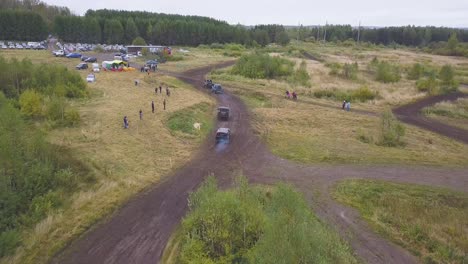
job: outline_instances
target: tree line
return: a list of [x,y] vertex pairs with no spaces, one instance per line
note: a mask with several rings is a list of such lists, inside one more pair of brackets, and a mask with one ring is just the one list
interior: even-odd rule
[[409,26],[397,27],[369,28],[364,27],[358,28],[354,28],[349,25],[326,25],[328,26],[306,27],[301,26],[294,28],[290,28],[288,32],[292,38],[296,38],[300,40],[314,40],[337,41],[345,41],[349,39],[357,41],[367,42],[386,45],[395,44],[410,46],[424,46],[434,42],[446,42],[454,32],[460,42],[468,42],[468,30],[443,27],[426,26],[426,27]]
[[264,46],[275,41],[285,45],[290,41],[283,26],[277,25],[260,25],[249,29],[240,25],[229,25],[228,23],[210,18],[197,16],[186,16],[134,11],[105,10],[88,10],[85,16],[59,16],[55,18],[53,31],[63,40],[69,42],[78,42],[118,44],[131,44],[135,38],[141,37],[148,43],[166,45],[183,45],[196,46],[201,44],[222,43],[236,43],[248,45],[255,43]]

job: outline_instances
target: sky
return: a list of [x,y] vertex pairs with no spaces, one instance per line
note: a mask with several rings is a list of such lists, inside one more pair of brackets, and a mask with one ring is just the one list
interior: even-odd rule
[[468,28],[468,0],[393,0],[389,1],[375,0],[281,0],[233,0],[229,1],[215,0],[174,0],[166,1],[132,0],[42,0],[49,4],[69,7],[72,12],[82,15],[89,9],[105,9],[134,10],[173,14],[206,16],[225,21],[231,24],[255,25],[260,24],[305,25],[322,25],[326,23],[333,24],[350,24],[356,27],[360,21],[362,26],[396,26],[409,25],[424,26],[428,25],[435,26],[461,27]]

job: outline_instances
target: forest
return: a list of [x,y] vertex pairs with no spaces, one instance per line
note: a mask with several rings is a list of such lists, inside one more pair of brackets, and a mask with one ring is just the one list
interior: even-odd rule
[[59,39],[66,42],[121,44],[131,44],[135,38],[142,37],[147,43],[163,45],[180,45],[197,46],[201,44],[222,43],[237,43],[250,46],[260,45],[265,46],[271,43],[286,45],[293,39],[308,41],[324,40],[333,42],[350,40],[387,45],[397,44],[408,46],[430,46],[434,49],[439,48],[436,43],[448,41],[451,35],[455,34],[458,42],[468,42],[468,30],[443,27],[428,26],[424,27],[411,26],[374,28],[366,27],[357,28],[350,25],[304,26],[296,27],[285,27],[281,25],[258,25],[254,26],[236,25],[231,25],[226,22],[207,17],[164,14],[139,11],[97,10],[88,10],[84,16],[73,15],[68,8],[48,5],[38,0],[8,0],[0,3],[0,39],[5,40],[36,41],[45,39],[49,33],[57,35]]

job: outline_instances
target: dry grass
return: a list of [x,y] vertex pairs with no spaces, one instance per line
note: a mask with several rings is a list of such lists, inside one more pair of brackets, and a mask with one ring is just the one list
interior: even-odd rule
[[339,201],[357,208],[365,219],[378,231],[411,251],[425,263],[466,263],[468,248],[468,196],[464,193],[460,193],[438,188],[404,184],[399,184],[380,181],[362,180],[346,180],[337,184],[334,195]]
[[[341,103],[327,100],[321,100],[301,95],[307,92],[307,88],[299,88],[299,103],[284,99],[284,91],[290,88],[283,82],[263,80],[253,80],[224,73],[211,75],[214,80],[223,84],[246,102],[254,114],[254,127],[267,143],[274,154],[292,160],[307,164],[320,162],[333,163],[382,164],[415,164],[455,166],[467,166],[468,146],[458,142],[412,126],[408,126],[404,140],[407,146],[399,148],[392,148],[375,145],[380,135],[380,119],[378,115],[366,115],[353,112],[345,112],[341,110]],[[379,112],[379,107],[375,107],[372,103],[357,103],[352,105],[352,109],[372,109]],[[362,136],[366,137],[372,141],[368,143],[362,142]]]
[[[10,258],[1,260],[5,263],[47,263],[50,257],[72,239],[87,229],[102,217],[111,213],[130,198],[147,187],[157,182],[188,160],[203,136],[197,137],[179,137],[166,127],[166,120],[170,114],[181,109],[204,102],[212,106],[209,111],[213,110],[214,102],[210,97],[193,89],[175,79],[154,74],[149,77],[139,72],[116,73],[110,72],[97,73],[97,82],[89,85],[89,89],[96,95],[84,102],[75,101],[74,103],[79,109],[82,120],[81,126],[77,128],[69,128],[51,131],[49,137],[50,141],[71,150],[75,157],[91,167],[97,179],[96,183],[71,195],[70,200],[65,208],[50,215],[34,228],[24,232],[23,246],[19,248],[16,254]],[[55,62],[63,62],[72,67],[78,61],[52,57],[47,53],[40,54],[29,51],[12,53],[14,57],[29,56],[34,62],[51,60]],[[171,96],[168,98],[161,94],[154,95],[154,87],[162,83],[171,87]],[[123,130],[123,115],[127,115],[130,121],[130,129]],[[151,113],[151,100],[155,100],[156,114]],[[167,110],[163,112],[162,101],[165,97],[167,102]],[[143,120],[139,121],[138,112],[141,108],[144,112]],[[135,78],[142,81],[138,87],[134,86]]]
[[[338,46],[331,44],[323,45],[308,43],[295,43],[294,46],[314,54],[320,54],[321,58],[327,63],[352,63],[357,62],[359,66],[358,80],[348,80],[335,76],[329,75],[330,69],[320,62],[307,60],[307,68],[312,79],[312,87],[311,92],[319,90],[330,89],[345,90],[354,90],[364,85],[368,87],[372,90],[378,91],[380,97],[366,105],[362,106],[368,109],[380,111],[389,106],[394,106],[408,103],[421,98],[427,94],[419,92],[416,88],[415,81],[407,80],[404,73],[404,69],[410,67],[416,62],[429,65],[438,68],[446,64],[453,65],[457,71],[457,78],[462,82],[468,82],[468,58],[443,56],[427,54],[413,51],[409,49],[396,49],[374,47],[370,48],[360,47],[350,47]],[[402,72],[402,78],[399,82],[386,84],[375,81],[372,75],[367,72],[367,65],[374,57],[400,65]]]

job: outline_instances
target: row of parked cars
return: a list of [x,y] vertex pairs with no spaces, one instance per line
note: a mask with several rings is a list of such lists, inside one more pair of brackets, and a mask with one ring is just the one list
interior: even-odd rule
[[0,47],[3,49],[27,49],[42,50],[46,49],[47,45],[47,41],[37,42],[17,42],[7,41],[9,42],[4,41],[0,41]]
[[97,44],[77,43],[63,43],[57,42],[56,44],[59,49],[65,51],[69,53],[74,52],[83,52],[90,51],[94,50],[99,47],[103,50],[106,51],[120,51],[125,49],[126,48],[122,45],[115,45]]

